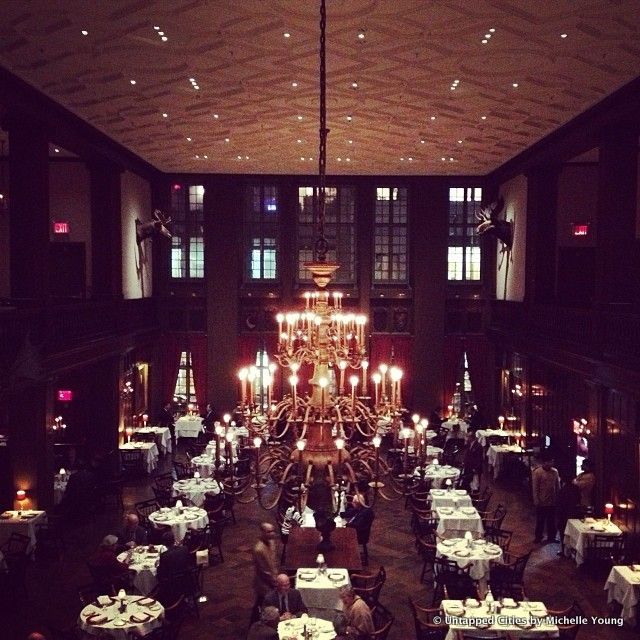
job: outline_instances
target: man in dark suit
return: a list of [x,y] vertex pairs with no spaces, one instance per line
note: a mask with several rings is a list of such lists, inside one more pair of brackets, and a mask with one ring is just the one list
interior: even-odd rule
[[167,551],[161,554],[159,562],[157,575],[159,581],[169,580],[178,575],[186,573],[194,566],[191,555],[185,546],[176,546],[174,536],[171,531],[166,531],[162,538],[163,544],[167,547]]
[[120,549],[129,549],[139,545],[147,545],[147,533],[145,529],[139,525],[139,519],[136,513],[128,513],[124,519],[124,525],[118,534],[118,545]]
[[175,438],[175,418],[172,403],[168,402],[164,406],[159,415],[158,422],[160,426],[169,428],[171,436],[173,447],[174,452],[176,443]]
[[215,419],[215,412],[213,407],[211,403],[207,403],[206,411],[202,418],[202,425],[205,430],[212,433]]
[[357,492],[353,497],[350,505],[341,515],[347,521],[345,525],[356,529],[358,544],[367,544],[369,539],[369,534],[375,515],[371,507],[366,506],[363,496]]
[[470,483],[470,487],[464,487],[474,490],[479,490],[483,468],[484,454],[484,450],[476,436],[475,432],[470,431],[467,433],[466,444],[467,447],[465,452],[463,466],[463,475],[468,478],[468,482]]
[[260,619],[252,624],[248,633],[247,640],[278,640],[279,636],[277,630],[280,615],[278,609],[272,606],[267,606],[262,609]]
[[279,574],[276,578],[276,588],[265,595],[263,602],[263,606],[271,606],[275,607],[279,610],[280,620],[285,620],[296,617],[308,612],[308,610],[299,591],[291,588],[290,579],[288,575],[284,574]]

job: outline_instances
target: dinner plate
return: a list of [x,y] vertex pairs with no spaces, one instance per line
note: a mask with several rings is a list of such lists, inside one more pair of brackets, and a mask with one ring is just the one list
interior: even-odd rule
[[605,531],[605,527],[601,525],[593,525],[589,528],[592,530],[596,532],[603,532]]
[[453,545],[456,544],[456,541],[452,540],[443,540],[442,539],[441,544],[448,547]]
[[168,516],[164,515],[157,515],[153,518],[157,521],[163,522],[168,520]]
[[125,626],[125,622],[121,620],[115,620],[117,621],[113,621],[113,626],[115,626],[120,627]]
[[480,603],[479,601],[475,599],[470,598],[465,601],[466,606],[469,607],[476,608],[480,607]]
[[548,614],[546,610],[546,609],[535,609],[531,610],[531,616],[535,617],[536,618],[543,618],[547,616]]
[[465,611],[464,608],[460,607],[461,608],[453,607],[447,607],[446,612],[447,614],[458,617],[464,615]]
[[328,576],[329,579],[333,581],[340,581],[344,578],[343,574],[339,573],[329,573]]
[[470,507],[466,507],[461,509],[462,513],[466,514],[467,515],[472,515],[476,513],[476,512],[475,508]]
[[470,551],[466,549],[459,549],[454,552],[454,555],[461,557],[469,557],[470,555]]
[[434,496],[441,496],[445,494],[445,492],[444,490],[435,489],[431,491]]
[[449,507],[442,507],[439,509],[440,513],[441,513],[445,515],[450,515],[453,513],[453,509]]
[[455,492],[458,496],[459,495],[463,496],[467,494],[467,491],[463,489],[458,489],[454,490],[454,494]]

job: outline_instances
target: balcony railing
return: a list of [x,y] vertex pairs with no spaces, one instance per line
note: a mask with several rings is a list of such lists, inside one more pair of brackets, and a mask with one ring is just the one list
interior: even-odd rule
[[15,365],[17,356],[29,343],[37,350],[39,358],[43,360],[47,357],[79,345],[102,338],[121,336],[152,330],[158,326],[155,301],[151,299],[100,301],[79,302],[72,304],[44,305],[39,306],[28,301],[21,301],[14,305],[8,303],[0,307],[0,369],[9,372]]
[[563,346],[573,352],[609,361],[614,361],[640,370],[640,315],[618,310],[613,307],[598,309],[577,309],[548,305],[533,304],[499,301],[492,301],[490,328],[505,333],[525,335],[530,339],[547,342],[552,341]]

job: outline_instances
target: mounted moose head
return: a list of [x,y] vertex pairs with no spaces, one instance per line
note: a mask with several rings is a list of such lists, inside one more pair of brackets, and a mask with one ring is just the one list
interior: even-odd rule
[[159,209],[155,209],[152,215],[152,220],[146,222],[142,222],[138,219],[136,219],[136,232],[137,242],[140,243],[146,239],[158,237],[162,235],[168,238],[172,238],[172,235],[168,227],[171,221],[170,216],[165,216]]
[[499,219],[498,216],[501,212],[504,206],[504,200],[501,196],[496,202],[482,208],[480,213],[475,216],[480,222],[476,228],[477,233],[480,235],[489,234],[494,236],[499,239],[507,250],[512,249],[513,239],[513,223],[510,221]]

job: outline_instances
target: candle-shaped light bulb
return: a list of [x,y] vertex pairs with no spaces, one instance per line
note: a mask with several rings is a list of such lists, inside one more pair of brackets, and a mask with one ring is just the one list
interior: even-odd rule
[[414,425],[417,425],[419,423],[420,419],[420,418],[419,414],[415,413],[414,413],[411,418]]
[[194,472],[194,477],[196,480],[200,479],[201,475],[198,470]]
[[335,443],[336,447],[340,452],[344,447],[345,443],[344,439],[340,438],[336,438]]
[[231,419],[231,415],[229,413],[225,413],[223,416],[223,420],[227,426],[229,424]]
[[253,438],[253,443],[255,448],[258,449],[261,447],[262,443],[262,438],[259,436],[257,436]]
[[380,447],[382,439],[381,436],[377,435],[372,438],[372,443],[373,445],[376,449]]

